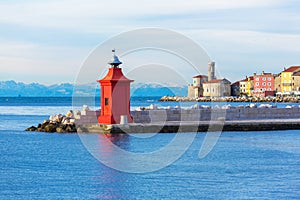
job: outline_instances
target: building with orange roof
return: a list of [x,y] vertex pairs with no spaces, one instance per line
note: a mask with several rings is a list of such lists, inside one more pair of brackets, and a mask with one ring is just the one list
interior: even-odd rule
[[253,79],[253,83],[254,87],[253,89],[252,96],[257,97],[263,97],[270,96],[274,96],[275,92],[275,86],[274,75],[270,73],[265,73],[264,70],[261,74],[258,74],[254,73]]
[[220,97],[231,96],[231,82],[228,80],[224,78],[222,79],[215,79],[208,81],[204,83],[203,84],[203,96],[208,97]]
[[203,83],[208,81],[208,76],[204,75],[198,75],[193,77],[193,82],[192,84],[188,86],[188,96],[189,98],[193,98],[202,97],[203,95]]
[[208,76],[204,75],[198,75],[193,77],[193,84],[192,84],[188,86],[188,97],[192,98],[205,97],[217,97],[230,96],[231,94],[231,82],[226,79],[216,79],[215,72],[215,62],[209,62],[208,65]]
[[300,71],[296,71],[298,72],[294,72],[292,76],[292,90],[293,92],[300,91]]
[[282,93],[289,92],[293,92],[295,88],[300,87],[300,85],[295,85],[293,78],[295,79],[295,76],[292,75],[300,71],[300,66],[292,66],[288,68],[283,70],[280,75],[280,88]]

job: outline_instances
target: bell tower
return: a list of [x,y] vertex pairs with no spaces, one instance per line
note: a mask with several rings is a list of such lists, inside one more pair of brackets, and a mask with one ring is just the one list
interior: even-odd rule
[[132,121],[132,117],[130,114],[130,83],[134,81],[125,77],[122,72],[122,68],[118,67],[123,63],[119,59],[117,55],[115,54],[115,50],[112,50],[113,54],[113,59],[107,64],[110,64],[110,67],[106,76],[103,79],[96,81],[100,83],[101,91],[101,110],[100,114],[98,118],[98,124],[119,124],[120,122],[121,115],[127,116],[127,120],[130,124]]

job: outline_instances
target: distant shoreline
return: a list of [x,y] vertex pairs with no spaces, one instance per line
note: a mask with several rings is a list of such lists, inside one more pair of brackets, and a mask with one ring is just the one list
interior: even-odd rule
[[175,96],[164,96],[159,99],[160,102],[251,102],[255,103],[259,102],[282,103],[300,103],[300,96],[294,96],[266,97],[218,97],[204,97],[194,98]]

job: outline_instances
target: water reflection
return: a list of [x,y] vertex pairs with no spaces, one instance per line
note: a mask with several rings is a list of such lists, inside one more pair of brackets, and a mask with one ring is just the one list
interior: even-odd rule
[[[128,191],[128,181],[132,180],[132,175],[128,173],[122,172],[116,170],[102,165],[99,172],[100,174],[97,181],[99,186],[99,195],[97,195],[97,198],[102,199],[132,199],[133,197]],[[97,134],[98,148],[98,155],[105,159],[108,164],[112,165],[116,165],[120,164],[124,165],[126,163],[120,162],[119,163],[120,159],[116,159],[118,153],[119,152],[115,151],[114,144],[122,149],[130,151],[130,136],[125,134]]]
[[80,135],[80,137],[87,150],[98,160],[103,164],[114,169],[125,172],[136,173],[141,173],[157,171],[171,164],[183,155],[192,143],[197,133],[190,133],[188,134],[176,134],[172,135],[164,134],[160,134],[152,138],[144,139],[133,137],[129,135],[105,135],[101,134],[89,135]]
[[107,139],[114,144],[123,149],[126,150],[130,151],[130,136],[127,134],[101,134],[103,135],[98,135],[99,145],[102,146],[102,145],[105,146],[108,144],[103,140],[103,137],[107,137],[104,139]]
[[98,193],[97,198],[100,199],[133,199],[133,197],[129,191],[133,189],[131,185],[129,190],[128,182],[132,181],[132,175],[128,173],[120,172],[113,169],[107,167],[103,167],[103,164],[99,169],[98,173],[99,173],[96,180],[97,184],[97,189]]

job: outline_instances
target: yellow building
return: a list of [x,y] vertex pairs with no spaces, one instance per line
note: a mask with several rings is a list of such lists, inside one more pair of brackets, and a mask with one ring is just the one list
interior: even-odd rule
[[296,72],[300,71],[300,66],[292,66],[288,68],[281,72],[280,79],[281,77],[280,89],[281,87],[281,92],[292,92],[293,90],[293,76],[294,72]]
[[251,77],[246,77],[246,79],[240,81],[240,95],[244,95],[251,96],[251,93],[253,89],[253,76],[249,76]]
[[281,92],[281,74],[276,74],[274,77],[274,83],[275,89],[275,93],[280,92]]

